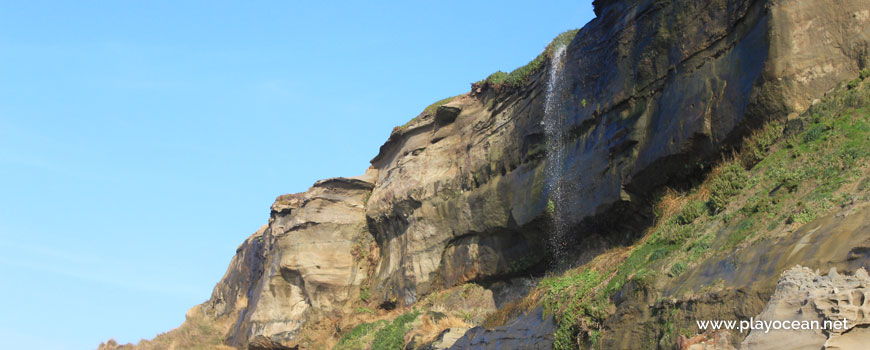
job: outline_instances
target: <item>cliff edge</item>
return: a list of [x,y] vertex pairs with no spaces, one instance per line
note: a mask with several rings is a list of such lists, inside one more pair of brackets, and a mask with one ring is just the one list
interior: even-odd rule
[[[683,346],[698,330],[679,333],[674,325],[686,326],[693,317],[746,317],[760,313],[776,287],[778,275],[804,258],[816,269],[832,264],[851,271],[866,265],[867,253],[843,260],[830,252],[849,254],[864,238],[863,225],[839,236],[858,240],[836,247],[822,240],[814,253],[787,253],[782,246],[797,247],[806,227],[840,221],[819,208],[810,220],[799,218],[749,228],[772,233],[768,240],[734,240],[735,224],[746,220],[736,200],[723,202],[712,182],[720,173],[767,178],[766,158],[787,141],[782,137],[811,131],[822,106],[857,109],[865,104],[822,103],[842,82],[854,79],[870,66],[870,3],[863,0],[813,1],[785,0],[595,0],[596,18],[579,30],[563,33],[528,65],[509,73],[498,72],[473,85],[469,93],[437,103],[392,132],[361,177],[320,180],[304,193],[279,196],[272,206],[269,222],[243,242],[209,300],[189,312],[186,325],[201,320],[213,328],[208,339],[220,339],[214,346],[244,349],[363,348],[372,346],[366,333],[398,332],[403,346],[436,348],[446,334],[467,348],[492,348],[492,334],[538,340],[523,346],[621,348],[640,342],[662,349]],[[681,206],[700,208],[687,224],[674,224],[661,209],[663,193],[675,193]],[[491,316],[458,315],[451,325],[441,324],[454,310],[443,301],[459,295],[486,307],[458,306],[459,310],[485,310]],[[569,295],[588,295],[592,306],[571,311],[550,302]],[[858,184],[867,171],[861,152],[857,164],[840,167],[856,176],[839,184]],[[565,291],[541,278],[546,273],[577,277]],[[418,328],[427,321],[440,338],[405,336],[405,327]],[[807,176],[770,184],[771,199],[784,186],[809,181]],[[714,247],[713,251],[690,255],[695,243]],[[643,271],[630,259],[645,248]],[[860,78],[854,87],[838,87],[854,94],[866,87]],[[738,347],[744,336],[734,335],[721,342]],[[777,207],[776,218],[792,209]],[[742,187],[728,193],[729,198],[743,193]],[[676,235],[690,226],[695,234]],[[130,348],[111,343],[100,348]],[[827,123],[836,125],[840,112]],[[726,160],[743,156],[738,164]],[[764,137],[768,143],[749,142]]]

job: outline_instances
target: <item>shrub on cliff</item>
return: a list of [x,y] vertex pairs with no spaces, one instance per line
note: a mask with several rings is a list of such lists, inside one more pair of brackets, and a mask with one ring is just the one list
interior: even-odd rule
[[540,69],[546,59],[552,58],[554,50],[561,46],[567,46],[580,31],[575,29],[561,33],[548,44],[544,51],[526,65],[519,67],[508,73],[501,71],[497,71],[486,78],[473,84],[473,91],[475,87],[484,86],[489,86],[497,88],[508,87],[519,87],[526,83],[529,77],[535,72]]
[[710,187],[710,196],[709,205],[714,213],[721,211],[728,203],[733,196],[739,193],[744,187],[749,179],[748,173],[741,165],[736,162],[731,162],[723,166],[720,173],[713,177]]
[[405,333],[409,331],[409,324],[415,320],[420,314],[420,312],[415,310],[398,317],[389,325],[381,329],[375,334],[374,341],[372,344],[372,349],[397,350],[403,349],[404,345],[404,339]]

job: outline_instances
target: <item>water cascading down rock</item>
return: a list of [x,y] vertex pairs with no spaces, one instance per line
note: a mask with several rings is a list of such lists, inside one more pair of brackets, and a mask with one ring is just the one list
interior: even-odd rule
[[553,228],[549,238],[549,247],[555,261],[559,261],[564,257],[565,235],[568,226],[564,215],[564,206],[565,184],[562,180],[562,169],[564,158],[564,134],[561,106],[564,78],[562,71],[564,64],[564,56],[566,49],[565,45],[561,45],[554,50],[550,63],[547,82],[543,124],[546,138],[546,155],[547,159],[546,172],[549,195],[548,209],[552,216],[552,222]]
[[[605,239],[644,227],[648,219],[631,211],[667,182],[684,182],[685,165],[718,159],[755,124],[801,112],[841,81],[855,78],[860,70],[870,66],[870,9],[866,0],[840,0],[835,7],[826,1],[680,0],[667,1],[595,0],[596,17],[564,44],[547,49],[548,65],[533,69],[520,83],[508,84],[475,83],[473,90],[394,129],[374,159],[364,181],[337,179],[317,183],[306,193],[278,198],[268,225],[244,241],[209,301],[201,306],[203,317],[233,324],[224,342],[242,349],[285,349],[305,341],[303,325],[351,312],[363,289],[371,303],[409,306],[439,290],[470,282],[493,282],[525,274],[540,265],[548,248],[557,261],[565,258],[567,231],[586,222],[608,224],[584,228],[583,237]],[[653,334],[645,299],[629,300],[603,326],[616,331],[601,339],[602,348],[629,348]],[[700,273],[695,285],[690,270],[677,280],[683,288],[710,283],[721,276]],[[772,290],[779,271],[772,268],[763,278],[753,276],[745,281]],[[353,255],[355,244],[371,240],[372,265]],[[741,298],[745,315],[758,314],[766,298],[755,298],[757,304]],[[727,310],[727,315],[704,313],[704,317],[736,316],[730,308],[717,307],[722,299],[711,299],[709,310]],[[540,224],[550,210],[553,226]],[[734,265],[724,259],[710,268]]]

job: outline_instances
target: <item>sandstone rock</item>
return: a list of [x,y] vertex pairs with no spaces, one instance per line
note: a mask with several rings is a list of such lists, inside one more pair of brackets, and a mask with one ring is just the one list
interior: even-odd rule
[[270,225],[264,225],[248,238],[237,248],[236,253],[230,263],[224,276],[214,289],[211,298],[203,306],[204,312],[212,317],[221,317],[240,312],[246,307],[254,285],[260,278],[263,272],[263,263],[265,259],[264,236]]
[[457,340],[463,337],[468,330],[467,328],[448,328],[438,336],[435,341],[431,344],[423,348],[425,350],[441,350],[448,349],[455,344]]
[[110,339],[107,341],[102,343],[98,346],[97,350],[116,350],[121,349],[121,345],[118,344],[116,340],[112,339]]
[[[653,283],[653,289],[642,295],[632,294],[633,286],[623,288],[628,293],[616,293],[612,300],[617,306],[617,312],[605,319],[600,346],[604,349],[632,348],[632,344],[644,344],[657,343],[661,346],[679,345],[674,336],[659,343],[667,331],[661,325],[667,322],[682,332],[704,333],[695,322],[699,320],[748,320],[762,312],[769,302],[783,273],[798,264],[812,267],[817,275],[819,270],[826,271],[835,266],[840,271],[855,271],[856,276],[863,276],[862,266],[870,266],[870,256],[865,254],[853,255],[849,253],[870,239],[870,206],[863,205],[857,208],[846,207],[815,220],[781,237],[756,242],[743,248],[715,255],[689,268],[677,278],[663,277]],[[738,349],[748,332],[741,333],[733,331],[729,340]],[[722,236],[730,233],[727,229],[717,233]]]
[[762,349],[866,349],[870,334],[867,330],[870,325],[870,280],[863,268],[851,276],[838,274],[834,268],[825,276],[821,276],[807,268],[797,266],[783,273],[775,292],[767,306],[757,319],[764,321],[811,321],[823,325],[825,321],[835,321],[848,320],[845,328],[823,330],[819,329],[803,330],[772,329],[768,332],[761,330],[753,330],[742,343],[741,349],[751,350]]
[[553,349],[553,334],[557,326],[551,316],[544,317],[542,308],[538,308],[532,312],[522,316],[505,326],[488,329],[477,327],[468,330],[466,334],[458,339],[450,349]]
[[435,116],[435,122],[438,127],[442,127],[455,121],[461,110],[460,108],[454,106],[444,105],[437,108]]
[[[653,188],[685,178],[687,165],[713,160],[759,122],[800,111],[838,82],[855,76],[860,68],[870,66],[870,4],[865,0],[840,0],[835,7],[824,1],[776,0],[594,0],[596,17],[568,44],[563,64],[564,88],[555,92],[565,138],[559,140],[564,159],[548,161],[543,119],[547,76],[546,68],[534,69],[525,83],[510,90],[483,86],[394,130],[363,177],[320,180],[307,192],[279,197],[273,205],[269,223],[241,244],[225,275],[202,310],[212,317],[237,319],[226,341],[235,347],[285,348],[297,346],[295,336],[307,321],[345,310],[358,294],[371,262],[353,255],[372,236],[377,246],[361,250],[378,255],[371,282],[373,299],[410,305],[433,291],[472,281],[491,281],[515,276],[547,263],[550,226],[547,166],[554,168],[566,185],[566,200],[558,204],[573,238],[582,240],[592,235],[606,237],[613,231],[630,231],[646,223],[642,204]],[[539,310],[504,327],[489,330],[472,328],[452,348],[550,348],[554,324],[551,318],[542,319]],[[810,254],[799,249],[778,259],[759,259],[756,255],[770,253],[748,250],[709,265],[706,272],[686,273],[679,288],[690,288],[715,277],[754,292],[762,289],[756,275],[734,273],[736,263],[760,274],[770,274],[785,262]],[[838,287],[833,299],[812,299],[814,303],[836,305],[837,313],[863,313],[848,288]],[[726,294],[705,296],[709,303],[738,300],[744,290],[732,287]],[[858,329],[824,340],[832,346],[846,346]],[[623,348],[641,336],[628,332],[613,341],[614,348]],[[613,316],[613,325],[628,325],[635,313]],[[753,310],[756,293],[736,309]],[[704,307],[701,298],[688,301]]]
[[[680,182],[688,165],[713,159],[761,121],[801,111],[837,83],[853,76],[870,62],[869,2],[861,0],[844,0],[831,7],[825,1],[772,0],[699,1],[596,0],[595,7],[598,17],[585,26],[568,46],[564,60],[565,90],[554,92],[560,99],[565,159],[558,166],[569,198],[559,205],[569,227],[584,234],[608,235],[607,229],[630,231],[641,224],[624,219],[643,220],[643,213],[633,213],[652,189],[668,182]],[[438,112],[451,112],[449,125],[425,114],[393,132],[371,164],[379,172],[366,213],[381,251],[374,292],[380,300],[395,299],[409,305],[438,286],[498,278],[537,265],[547,258],[548,221],[545,214],[548,200],[546,138],[541,124],[546,96],[546,69],[538,69],[521,88],[503,90],[478,86],[477,93],[458,97]],[[583,225],[591,220],[605,221],[606,225]],[[632,212],[631,216],[617,214],[621,211]]]
[[280,196],[273,205],[269,224],[250,237],[238,250],[225,276],[215,289],[206,309],[212,316],[237,315],[238,319],[228,341],[231,345],[240,346],[247,344],[255,348],[277,349],[295,346],[294,338],[300,328],[309,320],[331,312],[344,310],[359,293],[359,286],[368,274],[368,266],[364,260],[354,256],[354,252],[371,239],[366,227],[364,208],[366,199],[372,188],[373,173],[369,172],[368,176],[353,178],[336,178],[318,181],[305,193]]

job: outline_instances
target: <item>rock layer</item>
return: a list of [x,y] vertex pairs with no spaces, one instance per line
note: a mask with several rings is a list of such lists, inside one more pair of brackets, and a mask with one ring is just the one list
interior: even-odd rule
[[[548,64],[540,64],[518,85],[475,84],[474,90],[394,130],[363,177],[322,180],[303,193],[278,197],[268,223],[243,243],[203,310],[210,316],[237,318],[226,341],[239,348],[293,348],[300,328],[307,322],[347,309],[365,283],[370,285],[374,301],[409,305],[435,290],[469,282],[489,282],[513,277],[547,264],[548,204],[546,138],[542,124]],[[587,24],[566,47],[559,112],[565,137],[562,164],[556,164],[568,199],[559,204],[576,241],[633,230],[649,221],[646,199],[657,186],[682,182],[761,122],[798,112],[836,84],[870,65],[870,3],[864,0],[841,0],[833,7],[824,1],[764,0],[595,0],[596,19]],[[466,337],[467,344],[487,344],[496,333],[476,329]],[[630,324],[631,311],[613,318],[615,326]],[[612,344],[631,344],[632,331]]]
[[858,269],[853,276],[840,274],[833,267],[827,275],[823,276],[804,267],[797,266],[783,273],[775,292],[764,310],[756,319],[763,322],[784,321],[813,322],[823,326],[827,320],[833,326],[835,321],[839,323],[846,319],[844,325],[826,330],[817,328],[806,330],[785,329],[753,330],[743,342],[741,349],[750,350],[773,349],[866,349],[870,333],[870,278],[863,268]]
[[206,313],[216,317],[239,317],[227,338],[233,346],[259,348],[287,348],[295,346],[294,338],[301,326],[308,321],[335,311],[346,311],[347,303],[359,295],[359,286],[368,275],[369,265],[361,254],[376,254],[366,242],[370,239],[365,220],[364,209],[365,201],[371,190],[373,175],[369,174],[358,178],[336,178],[319,181],[305,193],[280,196],[273,205],[269,224],[247,239],[239,249],[222,281],[216,286],[211,299],[206,304]]
[[[870,6],[866,1],[839,1],[836,7],[821,2],[729,0],[697,1],[596,1],[598,17],[585,26],[568,46],[564,69],[565,81],[560,111],[566,136],[563,163],[558,165],[568,196],[560,211],[569,212],[568,223],[583,235],[629,230],[636,224],[618,213],[638,210],[652,189],[664,184],[682,182],[693,173],[693,164],[702,165],[762,121],[800,111],[836,83],[856,75],[859,69],[868,66],[870,35],[866,19]],[[449,102],[450,118],[422,115],[404,127],[396,129],[371,164],[380,172],[365,214],[382,250],[376,277],[376,295],[382,299],[397,299],[408,305],[438,286],[495,278],[534,266],[546,257],[546,247],[540,243],[547,233],[545,213],[548,199],[545,172],[546,162],[542,121],[546,74],[542,67],[520,87],[496,88],[485,84],[472,94]],[[608,225],[581,225],[604,220]],[[643,221],[643,213],[632,216]]]

